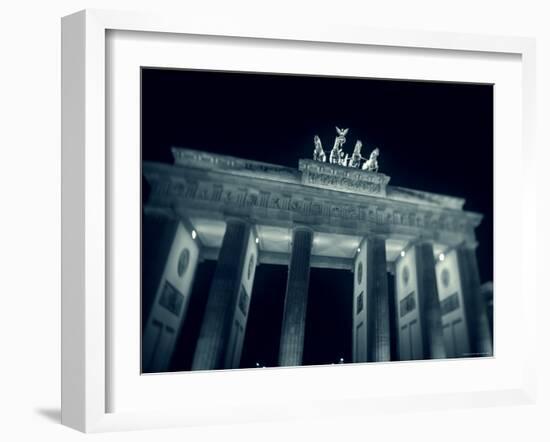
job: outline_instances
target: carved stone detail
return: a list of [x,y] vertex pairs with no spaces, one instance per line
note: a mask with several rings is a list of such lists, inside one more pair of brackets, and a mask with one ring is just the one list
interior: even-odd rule
[[341,166],[337,164],[323,163],[318,161],[308,160],[299,160],[299,169],[302,173],[302,184],[310,186],[325,188],[333,190],[342,190],[360,194],[386,196],[386,187],[391,178],[383,174],[365,171]]
[[192,202],[200,207],[222,211],[225,207],[233,209],[260,210],[274,210],[286,213],[285,218],[289,219],[293,214],[308,217],[322,217],[324,222],[331,223],[331,220],[366,222],[377,226],[390,228],[393,226],[430,232],[470,233],[476,224],[468,221],[465,216],[433,210],[429,207],[405,210],[401,207],[395,207],[391,201],[380,200],[376,205],[362,205],[335,201],[325,197],[305,197],[301,195],[277,191],[259,191],[254,188],[246,188],[232,184],[213,183],[209,181],[199,182],[178,177],[169,178],[151,175],[147,177],[152,187],[149,205],[172,207],[183,201]]
[[235,171],[241,175],[250,175],[267,179],[290,182],[297,182],[299,173],[296,169],[255,161],[242,159],[223,155],[217,155],[206,152],[187,149],[172,148],[172,152],[176,166],[188,167],[201,169],[216,170],[230,173]]

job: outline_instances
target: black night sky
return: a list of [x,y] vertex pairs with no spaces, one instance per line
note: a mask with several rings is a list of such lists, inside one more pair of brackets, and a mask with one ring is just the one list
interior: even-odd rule
[[[367,156],[374,147],[380,148],[379,171],[391,177],[390,184],[465,198],[465,209],[484,214],[484,219],[477,231],[481,283],[493,279],[493,85],[410,81],[174,70],[142,69],[142,160],[172,163],[171,146],[185,147],[297,168],[299,158],[312,158],[313,136],[319,134],[325,150],[331,149],[336,134],[334,126],[350,129],[343,151],[351,153],[357,138],[363,141],[363,156]],[[319,364],[351,359],[352,275],[349,271],[312,269],[311,273],[303,364]],[[286,281],[286,266],[260,265],[257,270],[241,366],[276,365]],[[189,309],[172,364],[172,370],[189,370],[215,262],[205,261],[198,268]],[[144,186],[144,199],[148,189]]]

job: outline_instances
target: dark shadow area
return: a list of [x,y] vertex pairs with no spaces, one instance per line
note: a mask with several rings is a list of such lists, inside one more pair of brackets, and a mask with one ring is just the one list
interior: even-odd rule
[[191,369],[194,353],[199,335],[202,322],[204,315],[209,292],[216,267],[217,261],[208,260],[199,263],[196,273],[191,296],[186,317],[182,325],[171,363],[169,371],[187,371]]
[[61,410],[58,408],[41,408],[33,410],[38,414],[47,420],[51,421],[51,422],[60,424],[61,422]]
[[241,360],[241,368],[257,367],[256,362],[261,366],[271,367],[278,365],[278,356],[287,277],[288,267],[284,265],[261,264],[256,269],[255,278]]
[[351,362],[352,356],[353,274],[348,270],[342,270],[319,268],[311,268],[310,277],[303,361],[303,365],[313,365],[338,363],[342,357],[345,362]]

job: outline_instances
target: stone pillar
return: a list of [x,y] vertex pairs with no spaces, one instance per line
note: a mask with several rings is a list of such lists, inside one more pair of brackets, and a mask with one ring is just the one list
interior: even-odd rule
[[227,224],[214,276],[208,297],[206,309],[195,352],[192,366],[192,370],[206,370],[226,368],[237,368],[240,363],[240,357],[248,313],[257,258],[257,248],[252,234],[250,225],[245,221],[238,219],[229,219]]
[[458,357],[487,356],[492,355],[492,342],[487,312],[480,288],[479,277],[474,248],[462,246],[446,252],[437,263],[436,267],[438,287],[441,306],[442,320],[446,352],[448,357]]
[[481,296],[483,300],[486,312],[488,319],[489,331],[491,339],[491,342],[493,342],[493,331],[494,333],[493,326],[493,285],[492,281],[487,281],[481,285]]
[[143,318],[142,341],[142,371],[147,373],[156,372],[162,372],[168,370],[177,339],[181,326],[185,319],[186,314],[199,255],[199,246],[181,222],[167,219],[163,220],[155,218],[144,220],[144,235],[142,300],[142,306],[147,304],[146,313]]
[[364,238],[359,247],[354,262],[354,278],[353,347],[353,362],[390,361],[390,326],[387,269],[385,243],[383,238]]
[[310,262],[313,239],[313,231],[306,227],[296,227],[293,232],[291,257],[289,265],[286,294],[285,298],[279,354],[279,366],[298,366],[302,364],[308,291],[309,284]]
[[248,235],[248,242],[246,247],[245,258],[243,265],[239,288],[235,306],[233,306],[234,312],[227,346],[228,350],[225,354],[224,368],[239,368],[244,341],[245,333],[254,281],[256,267],[258,263],[258,249],[253,232]]
[[419,307],[420,311],[424,350],[424,358],[445,358],[446,356],[443,339],[441,317],[441,312],[437,287],[435,271],[435,263],[433,246],[429,242],[416,245],[418,281]]
[[493,352],[492,342],[487,311],[482,297],[480,280],[475,248],[470,246],[465,245],[456,249],[458,258],[458,264],[463,295],[465,315],[470,341],[471,356],[492,356]]
[[166,261],[170,252],[179,222],[176,218],[164,214],[154,213],[144,213],[142,217],[142,260],[141,285],[141,298],[142,332],[143,332],[158,290],[159,284],[165,269]]
[[400,256],[396,263],[396,292],[399,333],[399,352],[400,360],[442,358],[446,357],[443,339],[440,307],[435,275],[435,265],[433,247],[430,243],[420,242],[410,247],[404,251],[404,256]]

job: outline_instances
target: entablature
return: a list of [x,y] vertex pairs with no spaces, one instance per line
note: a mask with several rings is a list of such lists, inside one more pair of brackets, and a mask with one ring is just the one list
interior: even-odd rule
[[259,223],[272,223],[276,225],[289,225],[296,222],[306,223],[324,231],[363,234],[396,234],[434,239],[450,243],[475,239],[474,229],[483,218],[480,214],[442,207],[434,204],[421,204],[407,200],[394,200],[377,196],[356,194],[323,188],[317,188],[294,182],[283,182],[251,175],[247,176],[231,174],[222,169],[209,169],[190,167],[183,168],[165,164],[143,162],[143,174],[152,187],[148,205],[152,207],[168,207],[204,215],[223,217],[230,215],[245,216]]

